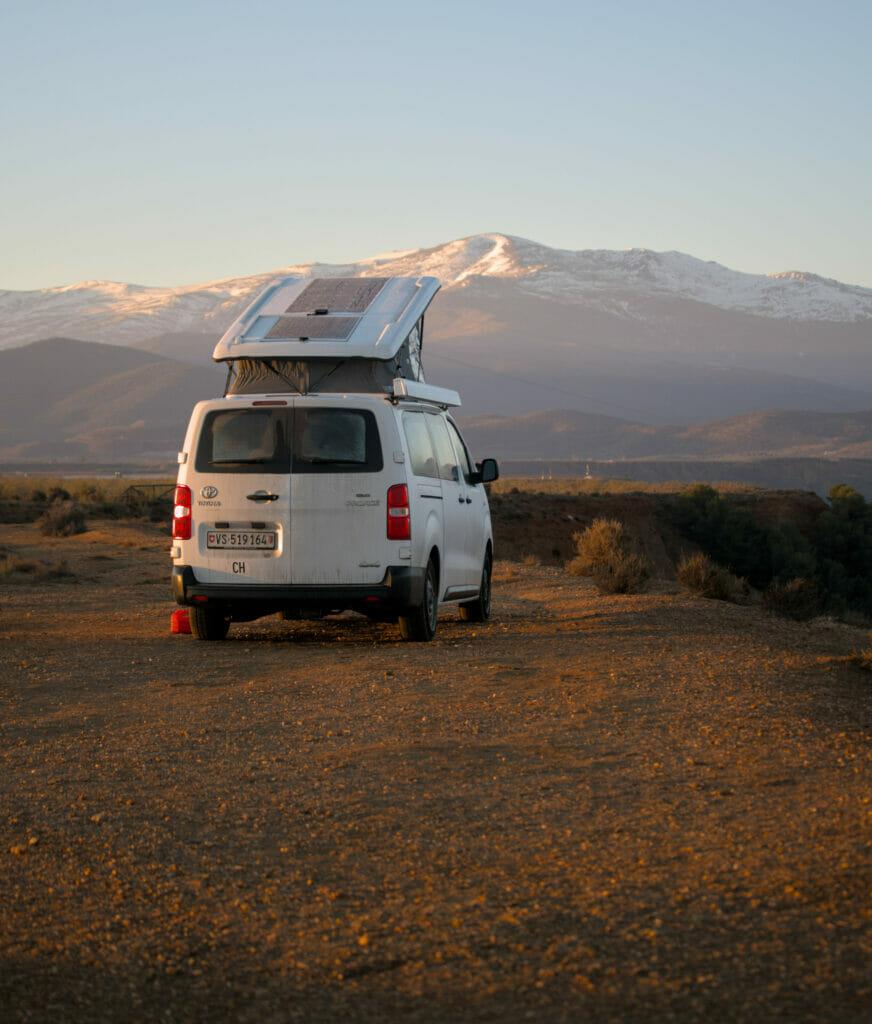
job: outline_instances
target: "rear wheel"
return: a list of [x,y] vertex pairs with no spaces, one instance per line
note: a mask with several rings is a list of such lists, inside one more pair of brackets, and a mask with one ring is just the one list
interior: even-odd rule
[[230,621],[228,616],[219,609],[196,606],[191,606],[189,618],[192,634],[197,638],[201,640],[219,641],[225,639],[228,632]]
[[479,594],[477,598],[472,601],[460,604],[460,618],[466,621],[477,622],[485,621],[490,617],[492,560],[489,550],[485,556],[481,577]]
[[405,640],[429,642],[435,636],[438,610],[438,580],[436,568],[432,558],[428,561],[424,584],[424,593],[420,604],[408,610],[408,614],[399,617],[398,622],[401,635]]

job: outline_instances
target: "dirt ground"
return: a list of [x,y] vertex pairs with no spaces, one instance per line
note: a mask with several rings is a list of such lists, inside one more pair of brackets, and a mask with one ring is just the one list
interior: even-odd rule
[[402,643],[395,628],[352,617],[291,624],[272,619],[234,627],[222,645],[170,634],[169,540],[158,525],[96,522],[78,538],[43,540],[32,525],[0,525],[0,557],[52,567],[64,559],[72,577],[19,572],[0,581],[0,951],[0,1006],[7,1021],[663,1021],[868,1021],[872,1015],[872,676],[844,660],[869,642],[865,631],[829,622],[790,624],[760,610],[690,598],[661,583],[639,597],[604,597],[557,567],[497,562],[492,621],[482,628],[445,611],[432,644]]

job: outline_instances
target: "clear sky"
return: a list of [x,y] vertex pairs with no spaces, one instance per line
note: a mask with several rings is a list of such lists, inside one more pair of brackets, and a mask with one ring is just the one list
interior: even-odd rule
[[0,289],[31,289],[98,279],[173,286],[260,272],[311,260],[342,262],[484,232],[515,234],[560,248],[674,249],[750,272],[805,270],[872,288],[872,96],[870,0],[718,0],[458,2],[227,0],[8,0],[0,6]]

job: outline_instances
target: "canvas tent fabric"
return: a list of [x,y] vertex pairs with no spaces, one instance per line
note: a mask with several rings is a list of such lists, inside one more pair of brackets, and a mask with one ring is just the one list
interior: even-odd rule
[[394,376],[404,376],[391,361],[373,360],[354,358],[346,360],[324,359],[242,359],[233,361],[230,365],[225,390],[226,395],[240,394],[321,393],[385,393],[390,391]]

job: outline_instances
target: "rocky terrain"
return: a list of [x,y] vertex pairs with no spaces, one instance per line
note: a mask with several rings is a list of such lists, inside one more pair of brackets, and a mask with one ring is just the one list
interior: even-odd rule
[[43,538],[30,523],[0,525],[0,808],[0,1002],[9,1021],[578,1021],[866,1021],[872,1011],[872,781],[870,677],[850,655],[868,645],[866,632],[823,619],[799,626],[748,608],[691,598],[663,579],[636,597],[600,597],[590,584],[513,547],[508,530],[496,569],[493,618],[476,627],[446,610],[433,644],[403,644],[395,629],[350,616],[291,624],[272,619],[234,627],[223,645],[170,634],[167,537],[161,524],[93,520],[79,537]]

